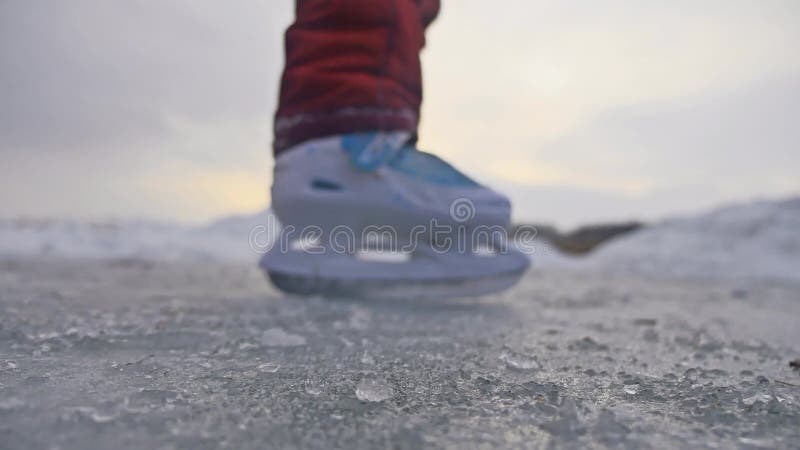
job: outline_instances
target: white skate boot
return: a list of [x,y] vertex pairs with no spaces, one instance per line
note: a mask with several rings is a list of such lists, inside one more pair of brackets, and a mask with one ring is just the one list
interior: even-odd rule
[[410,136],[407,132],[350,134],[307,141],[283,152],[276,160],[272,190],[273,208],[283,227],[279,238],[259,263],[275,286],[288,293],[344,297],[431,298],[479,295],[502,290],[514,285],[529,265],[529,259],[509,244],[506,233],[510,218],[510,203],[505,197],[475,182],[437,157],[417,150],[407,143]]

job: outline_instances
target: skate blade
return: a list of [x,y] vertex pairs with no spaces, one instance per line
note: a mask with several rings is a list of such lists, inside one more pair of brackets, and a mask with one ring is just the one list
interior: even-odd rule
[[365,259],[358,253],[337,252],[325,247],[314,253],[301,247],[288,249],[273,248],[263,256],[259,264],[270,280],[278,289],[291,294],[347,298],[404,299],[472,297],[498,292],[515,285],[531,262],[526,255],[517,250],[489,254],[465,253],[455,249],[448,252],[438,252],[428,247],[420,246],[412,253],[376,251],[382,257]]
[[274,286],[285,293],[303,296],[320,296],[334,298],[389,300],[434,300],[438,299],[478,297],[503,291],[515,285],[525,271],[497,276],[487,277],[433,280],[401,280],[349,279],[345,280],[293,275],[264,271]]

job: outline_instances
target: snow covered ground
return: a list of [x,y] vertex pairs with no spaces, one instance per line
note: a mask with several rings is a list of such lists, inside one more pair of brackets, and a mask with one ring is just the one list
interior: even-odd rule
[[1,449],[254,448],[800,448],[800,373],[789,364],[800,356],[800,283],[787,265],[798,267],[798,200],[732,206],[696,217],[668,221],[608,243],[590,258],[574,260],[541,246],[533,257],[538,263],[512,291],[478,300],[420,302],[354,301],[288,297],[273,289],[258,271],[247,233],[267,220],[264,215],[230,218],[200,228],[146,223],[94,224],[7,221],[0,224],[0,445]]
[[258,254],[254,251],[249,239],[251,230],[259,226],[266,228],[270,214],[268,210],[257,214],[228,217],[204,226],[190,226],[144,221],[115,221],[91,223],[63,220],[0,220],[0,256],[42,256],[46,257],[108,259],[134,258],[156,261],[217,261],[251,263],[257,260]]
[[[671,277],[749,279],[774,279],[800,281],[800,198],[779,201],[763,201],[724,207],[704,214],[667,220],[644,228],[637,232],[619,237],[603,245],[587,257],[571,257],[560,253],[545,242],[538,243],[533,257],[535,267],[556,267],[582,271],[628,273]],[[136,258],[161,261],[207,261],[253,263],[258,259],[257,245],[253,245],[252,239],[269,239],[276,230],[268,210],[257,214],[228,217],[202,227],[193,227],[145,222],[125,222],[90,224],[67,221],[0,221],[0,256],[41,256],[106,258]],[[255,235],[251,232],[259,226],[264,227],[264,233]]]
[[765,279],[776,279],[800,281],[800,197],[782,201],[765,201],[724,207],[701,215],[668,220],[607,243],[588,259],[586,268],[611,270],[622,273],[635,273],[662,276]]

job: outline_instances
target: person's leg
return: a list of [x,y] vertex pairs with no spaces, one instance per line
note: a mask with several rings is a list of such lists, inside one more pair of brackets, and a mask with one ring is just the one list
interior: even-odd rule
[[259,262],[277,288],[293,293],[341,296],[390,297],[394,295],[436,298],[495,292],[512,286],[529,265],[525,255],[508,248],[503,233],[510,220],[510,203],[506,197],[478,183],[438,157],[418,150],[415,139],[422,93],[419,53],[424,44],[424,29],[438,13],[438,0],[297,0],[297,20],[286,33],[286,62],[275,126],[275,162],[271,192],[273,210],[283,226],[279,242]]
[[280,89],[280,99],[274,126],[274,149],[276,154],[296,144],[314,138],[355,132],[404,130],[416,134],[422,93],[422,86],[419,53],[425,43],[424,30],[438,14],[440,0],[296,0],[296,20],[285,33],[286,61]]

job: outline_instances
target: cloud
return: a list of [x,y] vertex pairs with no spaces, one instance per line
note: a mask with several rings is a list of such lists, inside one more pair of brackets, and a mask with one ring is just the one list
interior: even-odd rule
[[258,117],[267,123],[274,104],[281,56],[281,29],[291,13],[289,2],[238,1],[234,7],[220,2],[175,0],[110,2],[101,0],[76,0],[68,2],[31,2],[23,0],[11,0],[0,3],[0,58],[2,62],[0,96],[3,100],[0,110],[0,144],[4,151],[92,151],[134,147],[162,140],[172,132],[168,120],[173,117],[200,122]]
[[[730,94],[751,85],[800,72],[800,62],[795,45],[800,39],[800,5],[793,1],[689,1],[653,2],[606,0],[593,2],[532,0],[502,2],[502,6],[487,7],[486,2],[466,0],[444,4],[441,19],[430,32],[429,47],[424,54],[426,90],[421,137],[450,156],[463,160],[488,148],[502,149],[503,157],[525,161],[537,147],[577,132],[608,110],[647,103],[694,100],[715,93]],[[483,166],[483,161],[475,161],[475,167]],[[500,172],[491,173],[497,177],[505,176]]]
[[726,201],[763,195],[783,195],[800,189],[796,175],[799,135],[792,122],[798,116],[800,60],[795,47],[800,38],[800,5],[793,1],[696,1],[652,2],[606,0],[598,2],[529,0],[503,2],[502,6],[487,7],[485,2],[468,0],[444,3],[441,21],[432,27],[425,56],[426,94],[421,135],[423,145],[448,157],[480,179],[497,184],[513,197],[519,219],[553,221],[567,225],[586,220],[610,220],[627,217],[655,218],[673,212],[693,210]]
[[[108,1],[32,2],[25,0],[0,1],[0,176],[10,188],[0,194],[4,215],[62,215],[95,217],[144,215],[162,218],[200,220],[238,209],[263,207],[270,159],[271,115],[275,106],[282,59],[282,31],[292,18],[292,0],[273,1],[243,0],[230,4],[213,0]],[[209,189],[217,181],[220,195],[211,195]],[[233,182],[234,174],[241,174],[242,182]]]
[[[634,0],[510,0],[491,4],[483,0],[444,1],[441,18],[432,26],[424,56],[425,92],[421,144],[483,179],[510,186],[522,219],[546,212],[557,222],[681,210],[725,198],[799,189],[794,173],[798,135],[790,119],[798,116],[797,78],[800,4],[793,0],[728,0],[649,2]],[[262,207],[269,180],[271,128],[283,58],[283,31],[292,18],[293,0],[240,0],[234,3],[215,0],[86,0],[56,1],[0,0],[0,179],[13,188],[0,191],[1,215],[64,215],[94,217],[142,215],[197,221],[234,211]]]
[[646,103],[611,109],[594,117],[586,126],[537,150],[536,157],[547,164],[564,167],[584,176],[606,181],[609,185],[629,179],[647,179],[646,189],[666,189],[671,187],[694,186],[711,187],[731,195],[746,195],[750,193],[778,194],[800,189],[800,180],[795,176],[800,163],[800,129],[795,125],[800,113],[800,76],[791,76],[753,84],[735,91]]
[[[646,103],[611,109],[596,115],[589,123],[572,133],[537,148],[524,163],[499,159],[494,170],[512,175],[492,182],[513,199],[517,220],[555,223],[563,227],[573,227],[585,222],[636,219],[656,220],[672,214],[698,211],[725,202],[769,196],[781,197],[800,191],[800,178],[796,176],[800,163],[800,129],[795,125],[800,113],[800,77],[786,77],[751,85],[735,91]],[[538,183],[525,182],[532,174],[539,179]]]

